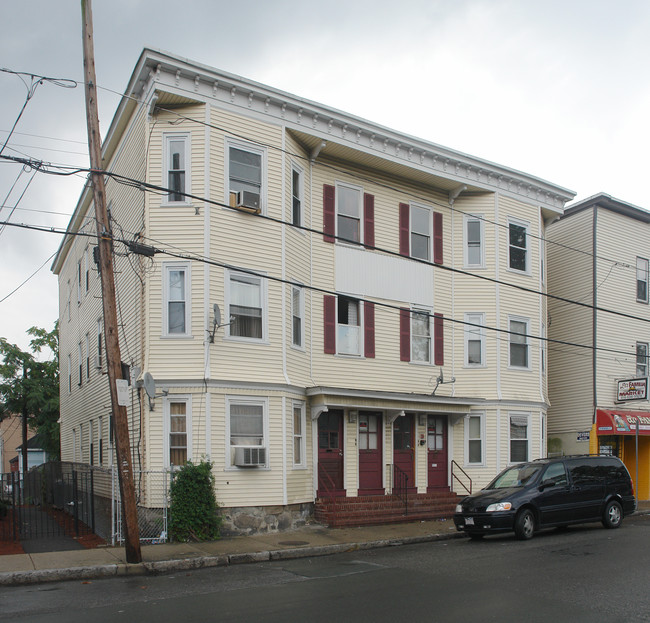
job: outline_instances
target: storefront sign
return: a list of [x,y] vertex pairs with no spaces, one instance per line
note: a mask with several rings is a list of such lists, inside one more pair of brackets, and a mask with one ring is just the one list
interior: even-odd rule
[[638,421],[640,435],[650,435],[650,412],[643,412],[597,409],[596,415],[597,435],[635,435]]
[[618,381],[617,401],[643,400],[647,400],[647,385],[648,381],[647,377],[632,379]]

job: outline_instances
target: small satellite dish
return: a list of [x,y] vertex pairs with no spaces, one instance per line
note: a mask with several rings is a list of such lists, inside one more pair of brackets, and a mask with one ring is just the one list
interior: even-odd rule
[[209,337],[209,342],[214,343],[215,334],[218,329],[223,326],[229,326],[222,324],[222,318],[219,306],[216,302],[213,306],[213,310],[214,314],[212,332],[208,331]]
[[150,399],[155,397],[155,382],[153,376],[149,372],[145,372],[143,376],[143,384],[146,392]]
[[221,326],[221,314],[219,306],[215,303],[213,307],[214,311],[214,325],[217,326]]

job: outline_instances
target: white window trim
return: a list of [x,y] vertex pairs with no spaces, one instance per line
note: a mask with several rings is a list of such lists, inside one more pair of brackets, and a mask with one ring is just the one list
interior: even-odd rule
[[[464,421],[464,467],[478,467],[485,466],[486,449],[485,436],[486,435],[485,424],[486,419],[485,412],[471,412],[465,416]],[[481,461],[479,462],[469,462],[469,443],[470,439],[469,434],[469,425],[470,417],[478,417],[480,420]]]
[[[463,367],[468,368],[483,368],[487,367],[486,360],[486,344],[485,321],[485,312],[466,312],[464,315],[464,322],[473,324],[464,326],[464,354]],[[481,364],[469,363],[469,348],[468,344],[471,339],[475,340],[480,338],[480,344]],[[476,324],[482,325],[480,328],[472,325]],[[473,315],[480,318],[476,318],[472,319]]]
[[547,374],[548,363],[547,342],[546,338],[547,336],[546,326],[543,322],[541,325],[541,340],[539,340],[540,348],[540,369],[543,376]]
[[256,154],[261,156],[261,175],[260,198],[260,206],[261,214],[266,214],[267,198],[267,172],[268,168],[267,159],[267,149],[258,145],[226,136],[224,146],[224,201],[226,205],[230,205],[230,148],[233,147],[245,151]]
[[231,405],[236,404],[262,406],[263,412],[263,443],[261,447],[266,448],[266,466],[261,466],[256,469],[270,470],[269,416],[269,399],[265,397],[232,395],[226,397],[225,430],[225,471],[245,471],[249,468],[242,468],[233,464],[232,459],[232,449],[238,446],[232,446],[230,442],[231,435],[230,432],[230,411]]
[[226,328],[224,339],[233,341],[257,344],[268,344],[268,279],[266,279],[262,271],[254,271],[258,274],[225,269],[224,273],[225,281],[224,292],[225,306],[226,312],[230,318],[231,290],[231,277],[239,275],[251,279],[259,279],[260,283],[260,294],[262,309],[262,338],[256,338],[231,335],[230,323]]
[[[169,144],[172,140],[176,141],[183,140],[185,151],[185,194],[191,194],[191,141],[189,132],[182,132],[178,133],[163,133],[163,150],[162,187],[168,189],[168,176],[170,164],[170,151]],[[181,201],[172,201],[169,197],[169,193],[166,193],[162,196],[161,205],[186,206],[193,204],[191,198],[186,197]]]
[[359,192],[359,243],[342,241],[336,238],[336,243],[355,247],[362,246],[363,244],[365,232],[364,231],[364,191],[363,187],[345,182],[337,181],[335,183],[335,236],[339,236],[338,218],[339,214],[339,206],[340,188],[345,187]]
[[[508,218],[507,243],[508,255],[507,270],[514,273],[525,275],[530,275],[531,265],[531,255],[530,232],[530,223],[516,218]],[[510,264],[510,225],[514,225],[525,228],[526,232],[526,265],[524,270],[512,268]]]
[[[432,365],[433,357],[433,345],[434,337],[433,333],[432,316],[433,310],[421,307],[412,307],[410,310],[409,326],[410,338],[410,363],[415,365],[430,366]],[[413,354],[413,339],[414,335],[413,330],[414,325],[413,320],[413,314],[427,315],[429,327],[429,346],[428,361],[423,361],[415,360]]]
[[[635,376],[648,376],[648,372],[650,356],[650,343],[641,341],[636,341],[635,346],[635,352],[638,354],[635,354]],[[646,370],[645,374],[639,374],[638,353],[638,346],[641,344],[646,347],[646,357],[645,370]]]
[[[164,468],[171,468],[170,455],[170,420],[171,416],[170,411],[170,403],[186,403],[186,423],[187,445],[187,461],[193,460],[192,415],[192,397],[188,394],[170,394],[163,397],[163,422]],[[175,469],[182,466],[174,466]]]
[[294,469],[307,469],[306,452],[306,409],[304,401],[292,401],[291,416],[292,438],[292,442],[295,441],[294,418],[294,411],[297,407],[302,411],[300,416],[302,433],[300,441],[301,445],[301,449],[302,461],[298,462],[295,461],[294,444],[292,443],[292,456]]
[[[464,268],[485,268],[485,235],[484,218],[482,214],[472,214],[466,213],[463,217],[463,256]],[[480,245],[480,258],[479,263],[475,264],[469,262],[469,242],[467,229],[469,221],[478,221],[479,225]]]
[[89,257],[89,249],[87,246],[84,251],[84,274],[83,272],[84,283],[83,285],[84,295],[88,294],[90,287],[90,277],[89,270],[90,272]]
[[82,259],[79,259],[77,266],[77,304],[80,305],[82,301]]
[[[336,352],[337,356],[359,358],[364,358],[365,349],[365,345],[364,341],[365,337],[365,329],[364,318],[365,312],[364,307],[364,303],[356,297],[352,295],[342,294],[336,297],[335,320],[335,330]],[[340,298],[356,300],[358,304],[359,324],[359,353],[347,353],[338,351],[340,343],[338,330],[339,326],[338,317],[338,310]],[[345,326],[352,326],[350,325],[342,325]]]
[[[414,207],[420,209],[428,211],[428,230],[427,235],[429,239],[428,250],[428,258],[422,261],[432,262],[433,254],[433,209],[429,206],[415,202],[411,202],[409,205],[409,256],[414,258],[413,251],[412,235],[413,233],[413,215],[412,211]],[[423,259],[421,258],[416,258],[417,259]]]
[[85,339],[86,355],[85,359],[84,364],[86,374],[86,378],[89,382],[90,378],[91,360],[90,361],[91,355],[90,356],[91,350],[90,343],[91,345],[90,337],[90,333],[86,333]]
[[[290,209],[290,216],[289,220],[293,225],[293,173],[296,172],[299,177],[299,190],[298,196],[300,203],[300,226],[305,226],[304,193],[304,169],[292,161],[291,167],[290,198],[291,196]],[[304,234],[304,230],[297,230]]]
[[84,363],[82,342],[80,341],[78,344],[78,377],[77,382],[78,386],[82,386],[83,382]]
[[[292,286],[290,295],[291,299],[291,348],[304,352],[306,350],[305,343],[305,291],[303,287],[296,286]],[[295,344],[293,330],[293,318],[298,315],[301,319],[301,326],[300,345]],[[299,290],[299,314],[294,314],[294,300],[293,296],[294,290]]]
[[526,325],[525,333],[526,337],[527,357],[527,366],[523,366],[513,365],[511,361],[511,341],[513,336],[512,332],[508,334],[508,368],[514,370],[531,370],[531,341],[529,336],[530,334],[530,318],[518,316],[508,316],[508,331],[512,331],[511,325],[513,321],[516,322],[525,323]]
[[[638,256],[636,258],[636,268],[635,291],[636,289],[635,297],[637,302],[646,303],[646,305],[649,301],[650,291],[650,261],[646,258]],[[646,275],[646,298],[638,298],[638,285],[639,261],[642,261],[646,263],[645,271]]]
[[[191,262],[162,262],[163,293],[162,318],[162,337],[168,339],[184,339],[192,337],[191,326]],[[185,333],[169,333],[168,320],[169,286],[168,273],[173,270],[185,270]]]
[[[510,411],[508,415],[507,423],[508,427],[508,465],[512,465],[531,460],[531,412],[522,412]],[[527,443],[527,455],[525,461],[512,462],[511,451],[511,438],[510,431],[511,417],[513,416],[526,417],[527,421],[526,429],[527,433],[526,441]]]

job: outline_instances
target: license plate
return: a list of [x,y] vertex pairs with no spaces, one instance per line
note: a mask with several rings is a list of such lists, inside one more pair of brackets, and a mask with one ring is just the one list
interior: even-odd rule
[[472,517],[466,517],[465,520],[465,525],[474,525],[474,518]]

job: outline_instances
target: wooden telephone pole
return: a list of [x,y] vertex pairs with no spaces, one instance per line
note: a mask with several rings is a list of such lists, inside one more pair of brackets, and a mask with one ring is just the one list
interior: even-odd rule
[[132,464],[131,459],[127,413],[125,407],[119,405],[116,380],[122,378],[121,361],[118,337],[118,328],[113,267],[113,246],[111,226],[107,211],[104,178],[102,173],[101,144],[99,126],[94,55],[91,0],[81,0],[82,11],[84,71],[89,148],[94,201],[98,234],[99,266],[101,279],[107,362],[113,418],[113,424],[122,508],[127,563],[137,563],[142,561]]

